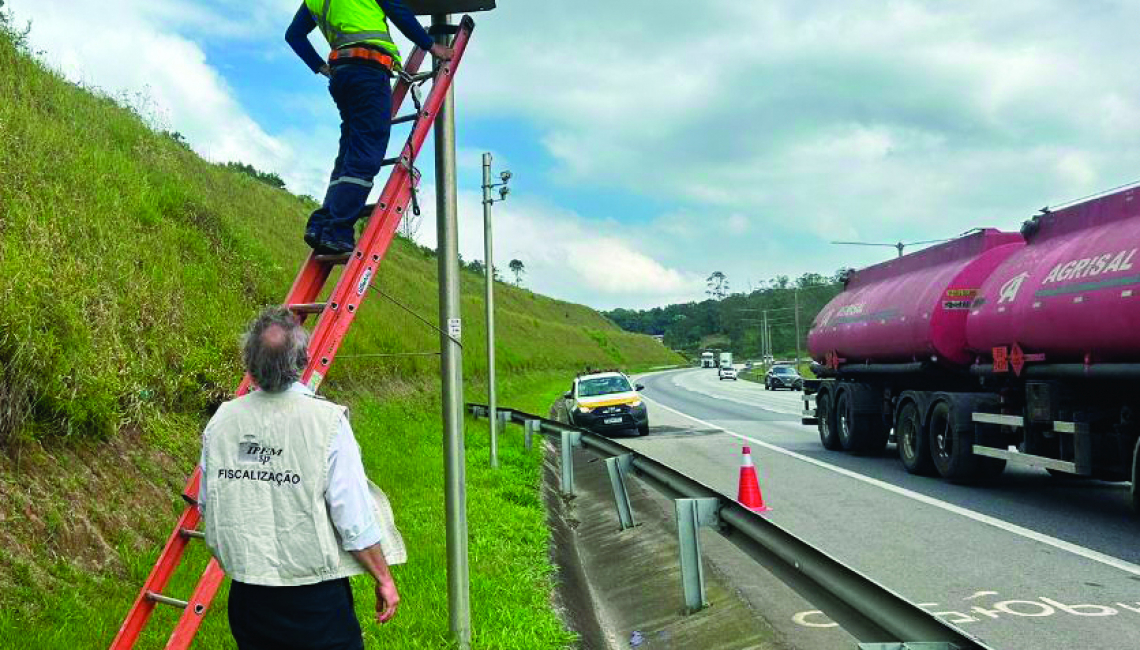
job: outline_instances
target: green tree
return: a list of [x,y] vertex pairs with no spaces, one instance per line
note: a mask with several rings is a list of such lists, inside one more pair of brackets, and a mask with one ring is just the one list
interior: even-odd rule
[[523,262],[518,259],[512,259],[509,264],[509,268],[513,274],[514,272],[516,286],[521,286],[521,282],[522,276],[525,272],[525,267]]

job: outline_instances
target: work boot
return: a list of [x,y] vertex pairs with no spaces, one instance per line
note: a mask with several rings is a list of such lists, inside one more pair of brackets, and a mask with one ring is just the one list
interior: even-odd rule
[[304,239],[305,243],[309,245],[312,249],[317,249],[321,247],[322,229],[318,226],[311,226],[305,229]]
[[355,248],[354,237],[355,233],[352,225],[331,225],[324,228],[321,235],[320,243],[320,247],[333,252],[332,254],[351,253]]

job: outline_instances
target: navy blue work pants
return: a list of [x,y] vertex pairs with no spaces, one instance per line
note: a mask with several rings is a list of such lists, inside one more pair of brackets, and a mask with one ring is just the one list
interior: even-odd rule
[[385,155],[391,128],[391,95],[390,76],[386,71],[375,66],[352,64],[344,64],[334,68],[328,88],[338,108],[341,119],[341,133],[338,153],[322,207],[312,213],[307,226],[307,233],[319,228],[318,240],[346,243],[353,243],[353,227],[367,199]]
[[232,581],[228,601],[228,617],[232,634],[240,650],[364,650],[362,632],[355,614],[352,592],[347,577],[309,585],[290,587],[268,587]]

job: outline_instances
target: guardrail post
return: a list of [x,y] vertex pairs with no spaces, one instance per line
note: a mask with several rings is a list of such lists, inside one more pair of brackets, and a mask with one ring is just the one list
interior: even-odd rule
[[524,446],[526,451],[531,451],[533,443],[532,440],[533,435],[541,432],[541,420],[527,419],[524,423]]
[[497,409],[496,412],[497,419],[500,426],[500,429],[505,431],[507,423],[508,425],[511,421],[511,413],[508,411]]
[[718,527],[719,501],[714,498],[687,498],[675,500],[675,511],[677,523],[683,595],[687,615],[702,610],[706,605],[702,558],[700,548],[699,527]]
[[564,430],[560,430],[561,442],[561,467],[562,489],[563,494],[567,496],[574,496],[573,446],[580,445],[580,433],[576,431]]
[[623,454],[618,456],[606,458],[605,461],[617,508],[621,531],[634,527],[635,523],[632,513],[631,505],[624,479],[632,466],[632,456],[628,454]]

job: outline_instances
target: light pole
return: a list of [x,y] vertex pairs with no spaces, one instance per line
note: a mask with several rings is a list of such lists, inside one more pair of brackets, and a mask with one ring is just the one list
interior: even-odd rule
[[486,294],[485,302],[486,310],[488,388],[488,418],[490,430],[490,466],[498,468],[497,445],[497,422],[495,368],[494,308],[494,275],[491,207],[496,201],[492,196],[494,188],[498,187],[499,201],[505,200],[511,190],[506,186],[512,176],[510,171],[503,171],[500,175],[501,183],[492,183],[491,171],[492,153],[486,152],[482,156],[484,229],[485,233],[485,257],[484,255]]

